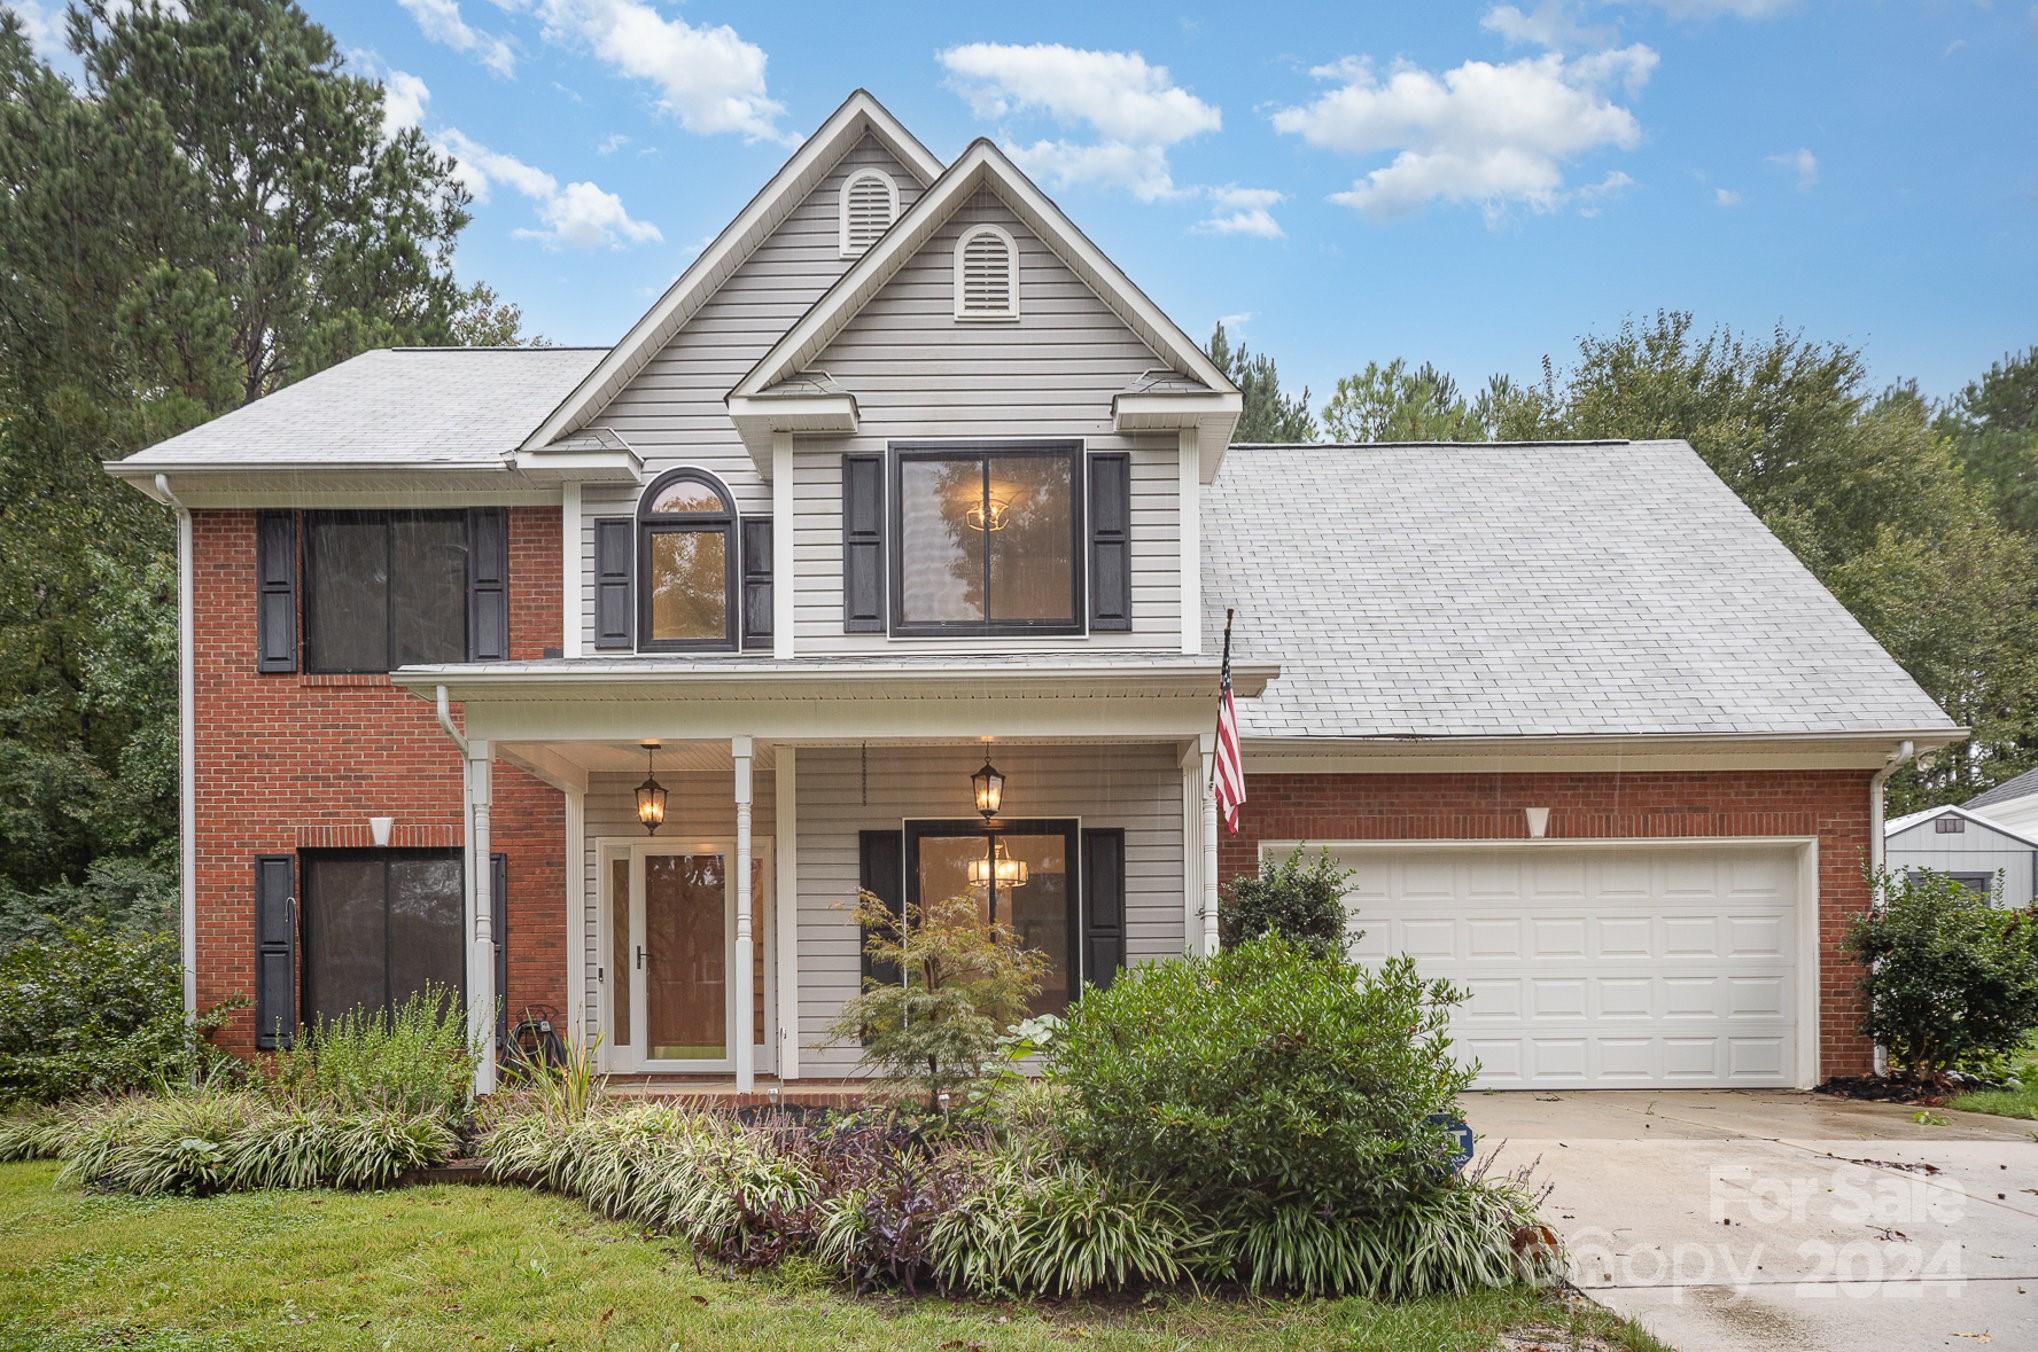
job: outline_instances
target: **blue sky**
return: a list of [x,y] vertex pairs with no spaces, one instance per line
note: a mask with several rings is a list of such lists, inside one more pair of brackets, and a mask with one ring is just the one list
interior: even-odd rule
[[1946,394],[2010,348],[2038,342],[2038,11],[2028,0],[1538,0],[1213,6],[732,4],[717,0],[305,0],[360,65],[390,80],[396,113],[466,159],[484,192],[458,263],[523,306],[529,328],[561,342],[612,342],[853,86],[867,86],[945,159],[981,134],[1005,144],[1090,235],[1200,340],[1221,315],[1320,399],[1337,374],[1394,355],[1437,362],[1471,386],[1496,369],[1530,377],[1546,351],[1564,359],[1576,336],[1667,305],[1758,331],[1779,323],[1864,348],[1877,381],[1914,375],[1930,394]]

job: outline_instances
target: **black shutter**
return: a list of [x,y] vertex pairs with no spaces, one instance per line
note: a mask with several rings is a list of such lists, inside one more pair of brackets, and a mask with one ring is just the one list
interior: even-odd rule
[[601,649],[630,649],[633,645],[632,571],[633,567],[635,524],[631,518],[611,518],[595,520],[596,618],[596,648]]
[[257,513],[256,565],[258,581],[258,673],[287,673],[297,671],[297,538],[295,514],[288,511],[263,511]]
[[743,517],[740,524],[742,622],[742,647],[746,649],[772,647],[773,631],[773,522],[770,516]]
[[874,453],[843,456],[843,569],[844,633],[885,632],[885,610],[885,457]]
[[[860,831],[859,885],[861,889],[880,897],[895,916],[904,915],[903,842],[901,831]],[[896,984],[902,977],[895,964],[874,964],[866,953],[860,958],[863,978],[886,984]],[[868,930],[859,930],[859,945],[869,937]]]
[[295,997],[296,955],[295,857],[287,855],[258,855],[255,860],[255,999],[256,1047],[263,1049],[286,1047],[292,1043],[298,1022]]
[[509,1003],[507,999],[507,855],[494,852],[491,856],[491,927],[494,955],[496,1000],[498,1005],[497,1028],[498,1044],[506,1043],[509,1031]]
[[1083,938],[1084,974],[1087,983],[1104,989],[1111,985],[1116,972],[1125,965],[1125,832],[1121,829],[1089,829],[1082,832],[1082,894],[1087,915]]
[[478,508],[467,512],[468,558],[468,661],[484,662],[508,660],[508,575],[506,514],[501,508]]
[[1094,632],[1128,631],[1133,627],[1130,570],[1130,456],[1124,452],[1092,455],[1088,462],[1090,527],[1089,556],[1090,592],[1089,629]]

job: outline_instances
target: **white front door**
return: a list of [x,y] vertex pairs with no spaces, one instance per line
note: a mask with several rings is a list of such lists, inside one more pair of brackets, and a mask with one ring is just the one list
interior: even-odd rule
[[1801,969],[1801,924],[1816,902],[1803,897],[1799,846],[1696,845],[1334,846],[1338,861],[1356,870],[1346,897],[1354,924],[1365,932],[1356,954],[1369,963],[1400,952],[1414,956],[1423,975],[1445,978],[1469,994],[1454,1018],[1459,1055],[1481,1061],[1480,1088],[1788,1087],[1809,1079],[1814,1058],[1801,1039],[1810,1026],[1802,1005],[1813,982]]
[[[606,983],[611,1069],[626,1071],[724,1072],[734,1070],[733,1043],[737,1027],[735,850],[731,841],[632,841],[625,860],[619,850],[603,875],[611,977]],[[752,1026],[759,1070],[769,1070],[775,964],[765,959],[774,941],[770,840],[752,841]]]

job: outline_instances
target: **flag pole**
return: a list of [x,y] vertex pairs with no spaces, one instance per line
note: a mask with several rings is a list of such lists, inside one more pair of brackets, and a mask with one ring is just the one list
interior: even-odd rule
[[[1234,609],[1227,606],[1223,640],[1221,670],[1228,670],[1229,656],[1231,644]],[[1210,759],[1206,787],[1214,789],[1214,779],[1216,759],[1214,754]]]

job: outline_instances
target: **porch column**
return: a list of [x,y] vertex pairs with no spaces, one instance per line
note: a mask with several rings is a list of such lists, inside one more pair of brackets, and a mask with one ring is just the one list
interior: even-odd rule
[[1211,770],[1214,765],[1215,732],[1200,735],[1200,751],[1203,865],[1201,882],[1203,895],[1202,922],[1202,951],[1206,956],[1215,955],[1219,947],[1218,907],[1219,903],[1218,870],[1218,813]]
[[777,1073],[782,1082],[799,1078],[799,980],[798,957],[799,917],[798,894],[797,755],[795,746],[779,743],[773,749],[775,802],[774,825],[775,883],[774,888],[778,1005],[778,1050]]
[[469,893],[472,899],[471,937],[466,970],[468,1036],[479,1049],[473,1088],[477,1096],[493,1093],[497,1082],[496,1047],[496,1007],[493,914],[490,820],[492,789],[492,747],[486,740],[469,741],[466,782],[469,796]]
[[736,1012],[734,1058],[737,1092],[746,1094],[754,1089],[753,949],[751,876],[752,870],[752,770],[753,738],[745,735],[732,738],[731,748],[733,764],[737,838],[734,865],[736,870],[735,991]]

